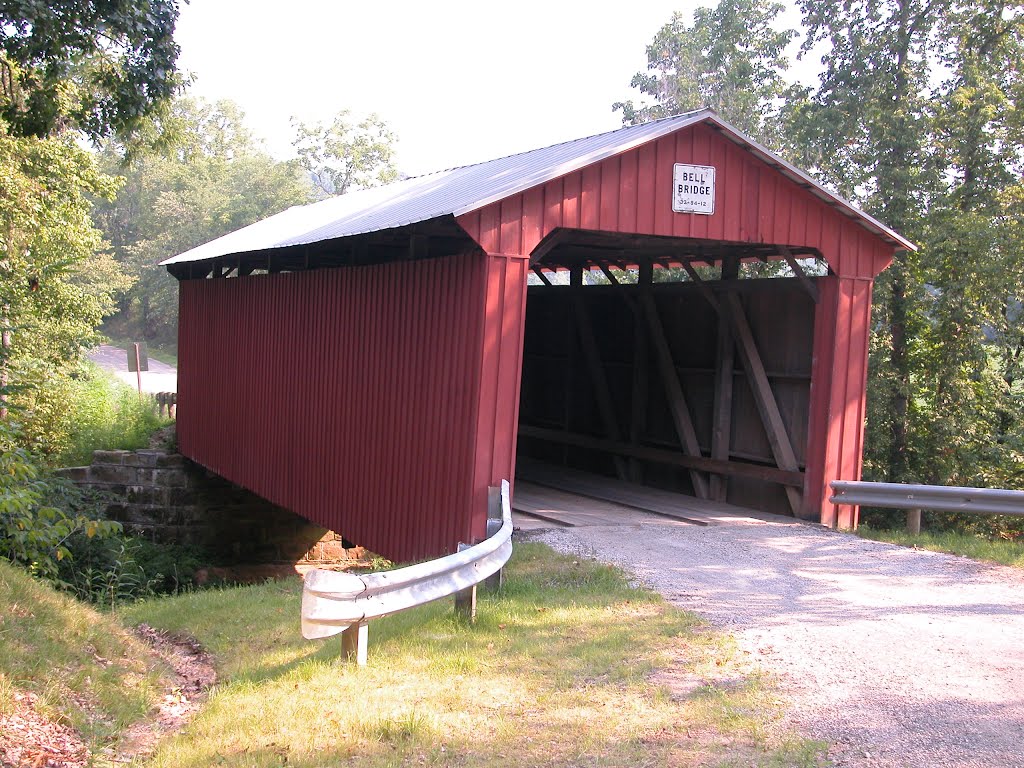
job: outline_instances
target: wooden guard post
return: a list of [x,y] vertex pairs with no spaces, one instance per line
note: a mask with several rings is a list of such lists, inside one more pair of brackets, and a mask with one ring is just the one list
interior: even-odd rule
[[[458,616],[469,623],[475,622],[477,605],[477,584],[455,594],[455,611]],[[501,492],[499,487],[488,486],[488,512],[486,536],[490,537],[499,529],[502,523]],[[503,568],[483,581],[485,588],[491,591],[495,591],[503,585]],[[469,545],[459,544],[459,552]]]

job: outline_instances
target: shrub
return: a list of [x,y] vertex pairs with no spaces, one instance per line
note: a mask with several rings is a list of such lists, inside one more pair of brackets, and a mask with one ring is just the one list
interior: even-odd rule
[[144,395],[140,401],[139,393],[87,361],[69,373],[51,377],[45,387],[31,387],[21,401],[24,444],[46,457],[50,465],[71,466],[89,463],[93,450],[134,449],[146,446],[152,433],[169,422],[159,416],[150,397]]
[[[69,556],[59,561],[55,583],[80,599],[100,605],[111,606],[161,594],[174,594],[192,587],[194,574],[206,562],[202,552],[195,548],[181,545],[159,543],[121,533],[104,537],[88,536],[86,531],[77,531],[67,538],[66,545]],[[51,488],[56,503],[75,515],[104,521],[109,497],[104,493],[62,482]]]
[[34,573],[47,579],[57,579],[59,562],[72,555],[67,543],[74,535],[81,534],[87,539],[117,535],[121,529],[120,524],[109,520],[93,519],[81,514],[70,514],[45,502],[52,498],[58,481],[46,479],[29,453],[16,445],[14,427],[8,422],[0,422],[0,555],[26,566]]

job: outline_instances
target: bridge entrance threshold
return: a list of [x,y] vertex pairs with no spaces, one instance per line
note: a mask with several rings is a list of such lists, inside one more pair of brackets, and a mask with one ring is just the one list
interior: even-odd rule
[[638,524],[651,515],[670,518],[689,524],[702,526],[760,524],[768,522],[792,524],[803,523],[795,518],[763,512],[722,502],[711,501],[571,469],[521,459],[517,468],[512,507],[521,528],[533,528],[554,525],[560,527]]

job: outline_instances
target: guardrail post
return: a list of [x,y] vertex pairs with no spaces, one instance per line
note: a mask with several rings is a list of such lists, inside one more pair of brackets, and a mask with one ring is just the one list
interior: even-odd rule
[[[455,603],[454,607],[456,615],[469,623],[475,622],[477,605],[477,585],[477,584],[455,593]],[[459,552],[470,548],[470,545],[460,543],[458,547]]]
[[[497,487],[488,487],[488,517],[486,534],[488,538],[496,534],[503,522],[503,516],[501,496],[501,489]],[[496,591],[500,589],[503,583],[503,567],[489,577],[483,582],[486,589],[490,591]]]
[[341,633],[342,645],[342,656],[349,661],[355,661],[358,666],[365,666],[367,662],[368,625],[365,621],[347,626]]
[[906,530],[908,534],[917,535],[921,533],[921,509],[908,509],[906,516]]

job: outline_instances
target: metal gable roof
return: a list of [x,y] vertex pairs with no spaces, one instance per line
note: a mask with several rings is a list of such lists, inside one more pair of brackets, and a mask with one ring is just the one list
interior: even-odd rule
[[831,193],[815,181],[720,119],[712,110],[704,109],[468,166],[445,170],[396,182],[389,185],[352,192],[308,205],[294,207],[161,262],[165,265],[208,260],[233,254],[308,244],[396,228],[448,215],[460,216],[699,122],[709,122],[730,138],[871,231],[898,246],[915,249],[909,241]]

